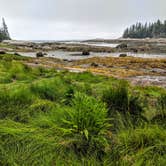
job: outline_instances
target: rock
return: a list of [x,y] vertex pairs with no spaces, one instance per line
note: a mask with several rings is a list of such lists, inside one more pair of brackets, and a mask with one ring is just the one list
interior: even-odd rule
[[49,54],[47,54],[47,53],[43,53],[44,56]]
[[21,56],[19,53],[15,52],[14,55],[19,56]]
[[120,54],[119,57],[127,57],[127,54]]
[[62,60],[65,62],[73,62],[73,60],[65,59]]
[[2,50],[0,50],[0,54],[6,54],[6,52]]
[[127,44],[123,43],[119,45],[115,48],[117,48],[124,49],[128,47]]
[[36,57],[44,57],[44,54],[41,52],[37,52],[36,55]]
[[84,51],[83,50],[82,55],[90,55],[90,52],[88,51]]
[[51,50],[51,47],[49,46],[43,46],[42,48],[45,50]]
[[131,51],[134,51],[132,52],[137,53],[138,51],[139,50],[135,48],[131,48]]
[[100,66],[96,63],[94,62],[90,64],[92,65],[90,66],[95,67],[97,67]]

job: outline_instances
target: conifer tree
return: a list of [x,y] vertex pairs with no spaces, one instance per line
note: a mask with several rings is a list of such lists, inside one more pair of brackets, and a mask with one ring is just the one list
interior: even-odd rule
[[2,18],[2,27],[0,29],[0,41],[6,40],[10,40],[11,39],[9,34],[7,24],[6,25],[5,20],[6,19]]
[[162,37],[166,38],[166,21],[162,22],[159,20],[157,20],[157,22],[147,24],[149,23],[142,24],[140,23],[137,23],[128,28],[124,31],[123,37],[126,38],[148,38],[146,37],[153,38],[157,38]]

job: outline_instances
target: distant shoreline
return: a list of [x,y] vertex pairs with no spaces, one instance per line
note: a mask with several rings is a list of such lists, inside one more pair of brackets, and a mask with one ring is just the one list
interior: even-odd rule
[[4,45],[4,48],[0,47],[7,50],[5,51],[24,52],[30,52],[47,51],[51,51],[58,50],[74,52],[82,52],[83,50],[87,50],[91,52],[105,52],[109,53],[122,52],[145,53],[157,53],[166,54],[166,38],[151,38],[139,39],[123,38],[119,38],[117,39],[99,39],[85,40],[81,41],[77,40],[58,41],[54,41],[50,40],[51,41],[42,40],[44,41],[38,40],[34,41],[18,40],[7,40],[2,42],[1,46]]
[[142,39],[138,38],[124,38],[110,39],[106,39],[102,38],[104,39],[100,38],[102,39],[95,39],[79,40],[73,40],[75,39],[69,40],[4,40],[3,43],[56,43],[71,42],[103,42],[110,43],[123,42],[127,41],[128,42],[132,41],[132,42],[136,41],[137,42],[141,41],[139,42],[150,42],[148,43],[159,42],[166,43],[166,38],[140,38]]

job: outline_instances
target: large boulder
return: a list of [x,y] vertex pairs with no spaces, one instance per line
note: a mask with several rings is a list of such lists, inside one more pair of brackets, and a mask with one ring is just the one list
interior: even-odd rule
[[7,53],[3,50],[0,50],[0,54],[5,54]]
[[21,56],[19,53],[15,52],[14,55],[19,56]]
[[120,44],[115,48],[122,49],[126,49],[128,47],[127,44],[123,43],[121,44]]
[[36,57],[44,57],[44,53],[42,52],[37,52],[36,55]]
[[138,51],[138,49],[136,48],[131,48],[130,50],[135,53],[139,52]]
[[94,62],[90,64],[92,65],[90,66],[94,67],[98,67],[100,65]]
[[90,55],[90,52],[86,50],[85,49],[82,53],[82,55],[87,55],[85,56]]
[[119,57],[127,57],[127,54],[120,54]]

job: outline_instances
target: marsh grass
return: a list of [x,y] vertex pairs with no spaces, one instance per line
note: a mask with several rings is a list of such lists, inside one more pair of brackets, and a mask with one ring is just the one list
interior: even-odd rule
[[0,165],[5,166],[28,165],[39,166],[37,165],[46,166],[54,165],[75,166],[89,165],[96,166],[101,165],[108,166],[120,165],[127,166],[137,165],[142,166],[147,165],[166,166],[166,138],[165,111],[165,89],[153,87],[132,87],[124,81],[101,76],[95,76],[89,73],[71,73],[66,71],[58,72],[52,69],[38,68],[30,68],[23,64],[20,57],[13,57],[8,55],[5,61],[1,56],[0,65]]
[[165,134],[165,129],[161,127],[155,125],[149,126],[150,125],[140,128],[141,127],[125,130],[119,131],[119,132],[116,136],[116,140],[117,142],[113,145],[113,149],[110,155],[110,159],[111,163],[114,159],[114,162],[118,165],[147,165],[164,165],[165,162],[166,164],[166,160],[164,159],[166,150]]
[[66,135],[68,139],[71,139],[76,138],[74,142],[73,143],[71,142],[75,148],[74,149],[77,153],[82,152],[80,153],[86,154],[90,147],[90,153],[92,153],[95,151],[100,150],[100,151],[104,150],[103,148],[107,145],[107,141],[106,136],[107,131],[111,125],[108,122],[107,115],[107,111],[105,105],[99,101],[93,98],[81,93],[76,93],[72,101],[72,104],[71,109],[67,109],[63,116],[65,117],[63,118],[62,119],[62,129],[65,129]]

